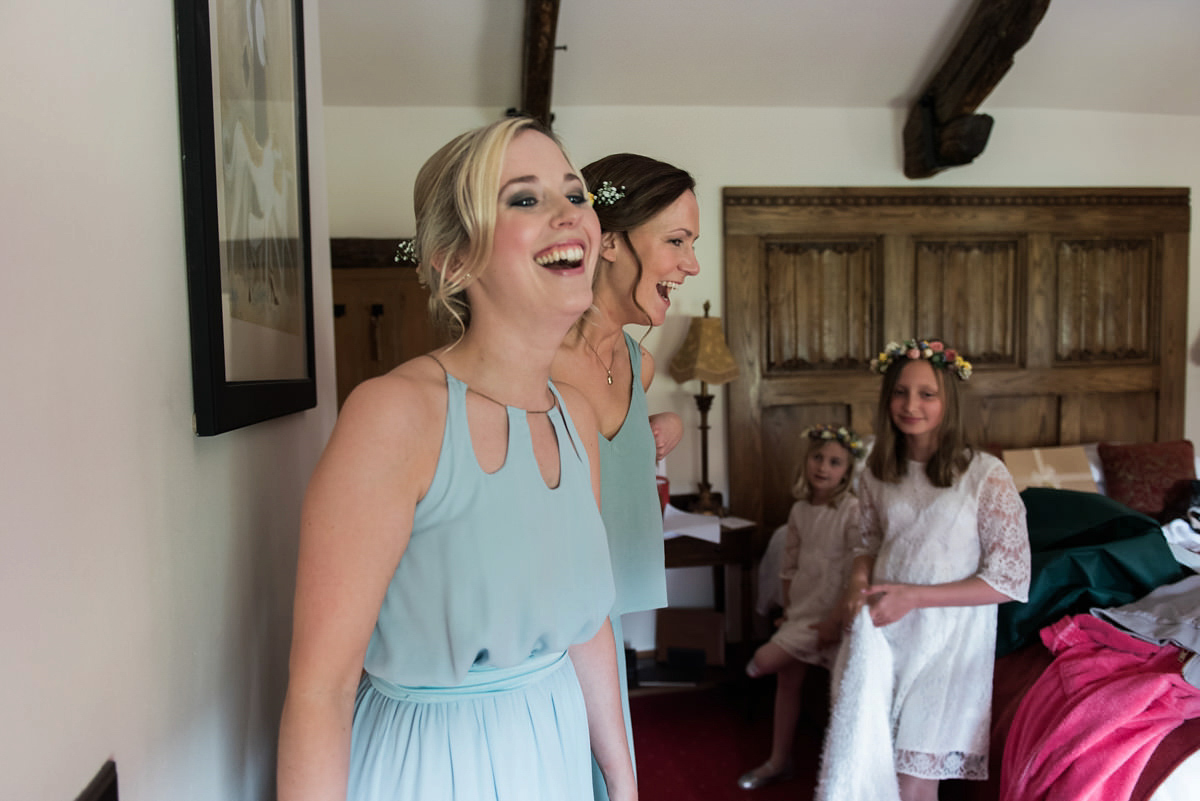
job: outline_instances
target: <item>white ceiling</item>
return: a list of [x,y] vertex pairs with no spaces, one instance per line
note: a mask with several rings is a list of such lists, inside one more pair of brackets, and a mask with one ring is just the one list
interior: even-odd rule
[[[552,102],[554,106],[587,105],[854,107],[908,107],[929,79],[975,5],[976,0],[561,0],[556,53]],[[524,0],[324,0],[319,4],[324,101],[333,106],[519,106]],[[980,108],[1041,108],[1200,115],[1200,0],[1053,0],[1031,41],[1016,54],[1014,67]]]

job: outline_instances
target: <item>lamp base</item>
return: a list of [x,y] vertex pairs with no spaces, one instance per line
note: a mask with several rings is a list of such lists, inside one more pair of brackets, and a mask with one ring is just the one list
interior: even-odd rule
[[721,507],[721,497],[719,493],[712,493],[710,484],[706,482],[699,482],[696,501],[691,510],[694,513],[722,516],[724,511]]

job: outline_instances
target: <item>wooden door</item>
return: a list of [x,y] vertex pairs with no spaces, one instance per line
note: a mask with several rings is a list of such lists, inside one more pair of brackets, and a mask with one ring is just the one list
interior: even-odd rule
[[398,239],[331,239],[337,386],[339,408],[351,390],[363,380],[386,372],[402,362],[433,349],[442,341],[430,319],[427,290],[419,284],[415,267],[396,265],[394,255]]

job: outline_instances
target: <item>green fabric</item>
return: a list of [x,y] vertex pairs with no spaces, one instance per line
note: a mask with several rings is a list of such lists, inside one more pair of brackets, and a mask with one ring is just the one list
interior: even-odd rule
[[1026,507],[1031,549],[1031,579],[1028,603],[1009,602],[999,606],[996,656],[1001,656],[1036,640],[1040,629],[1065,615],[1086,612],[1092,608],[1118,606],[1135,601],[1157,587],[1183,579],[1188,574],[1173,556],[1157,522],[1101,494],[1033,487],[1020,493]]

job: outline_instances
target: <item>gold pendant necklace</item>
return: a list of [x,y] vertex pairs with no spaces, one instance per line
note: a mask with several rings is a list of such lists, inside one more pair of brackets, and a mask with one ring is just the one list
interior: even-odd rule
[[596,357],[598,361],[605,370],[607,379],[607,383],[609,386],[613,385],[613,377],[611,369],[615,361],[615,352],[613,353],[608,365],[605,366],[602,358],[598,352],[581,330],[580,334],[586,344]]

